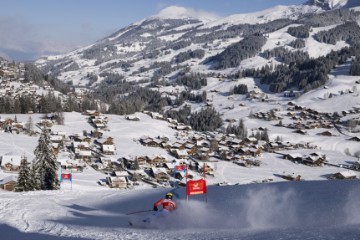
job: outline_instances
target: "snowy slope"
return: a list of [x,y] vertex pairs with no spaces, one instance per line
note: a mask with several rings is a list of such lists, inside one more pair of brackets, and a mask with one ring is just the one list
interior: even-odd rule
[[173,190],[178,207],[177,212],[169,219],[147,229],[140,229],[128,226],[128,220],[144,219],[150,213],[127,215],[127,213],[151,209],[153,203],[164,195],[169,189],[160,189],[144,191],[103,191],[99,192],[67,191],[19,193],[1,193],[0,198],[0,233],[1,239],[41,240],[76,239],[92,239],[105,240],[128,239],[148,240],[155,239],[243,239],[248,240],[259,239],[312,239],[316,240],[331,239],[358,239],[360,235],[358,228],[360,223],[359,212],[359,181],[320,181],[316,182],[283,183],[279,184],[208,187],[207,204],[204,196],[190,197],[190,201],[186,203],[184,188]]

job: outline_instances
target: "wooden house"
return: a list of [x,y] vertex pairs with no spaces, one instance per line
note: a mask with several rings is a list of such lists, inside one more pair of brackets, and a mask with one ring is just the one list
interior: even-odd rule
[[303,155],[299,153],[293,153],[291,154],[284,154],[284,159],[292,161],[296,162],[294,161],[301,162],[303,159]]
[[188,157],[188,152],[186,150],[172,149],[170,151],[172,155],[179,159],[183,159]]
[[169,181],[170,177],[167,173],[166,169],[164,168],[153,168],[155,167],[151,168],[151,172],[152,176],[156,179],[157,182],[165,182]]
[[164,164],[166,161],[167,163],[167,158],[165,156],[155,155],[153,156],[147,156],[147,158],[146,162],[151,166],[160,166]]
[[310,154],[310,155],[303,159],[303,163],[307,165],[316,166],[322,166],[323,164],[326,160],[326,156],[321,154],[314,153]]
[[20,168],[20,164],[22,159],[22,156],[18,155],[3,155],[1,161],[1,169],[6,172],[18,172]]
[[106,179],[108,184],[110,188],[119,188],[126,189],[128,184],[126,177],[120,177],[117,176],[113,177],[107,177]]
[[108,137],[105,141],[101,143],[101,149],[102,153],[106,154],[111,155],[115,154],[115,150],[116,150],[115,146],[113,142],[113,138],[112,137]]
[[347,170],[349,171],[345,171],[339,172],[334,174],[334,178],[339,179],[356,179],[357,176],[355,172],[351,170]]
[[15,188],[17,181],[17,176],[11,175],[1,180],[0,181],[0,189],[2,189],[8,191],[13,191]]

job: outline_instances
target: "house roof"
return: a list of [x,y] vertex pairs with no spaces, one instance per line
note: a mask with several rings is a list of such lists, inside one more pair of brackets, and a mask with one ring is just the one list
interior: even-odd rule
[[357,176],[355,172],[351,170],[347,170],[349,171],[344,171],[337,173],[343,176],[344,178],[355,177]]
[[20,166],[21,160],[22,160],[22,156],[18,155],[3,155],[2,158],[1,164],[2,166],[6,164],[7,163],[11,163],[11,164],[16,166]]
[[102,145],[102,150],[104,151],[111,152],[115,152],[115,146],[113,145]]
[[2,185],[8,183],[12,181],[15,181],[16,183],[18,176],[14,175],[11,175],[6,177],[5,178],[0,180],[0,185]]

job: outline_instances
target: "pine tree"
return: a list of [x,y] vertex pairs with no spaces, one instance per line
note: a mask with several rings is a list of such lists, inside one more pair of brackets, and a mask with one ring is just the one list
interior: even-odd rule
[[29,191],[33,190],[32,184],[31,181],[31,177],[29,163],[26,157],[23,157],[20,164],[19,175],[18,180],[15,187],[15,191],[18,192]]
[[49,132],[46,128],[43,128],[42,132],[39,139],[38,144],[34,152],[35,156],[35,160],[36,170],[37,174],[39,174],[40,185],[40,189],[45,190],[54,190],[58,189],[59,181],[57,173],[58,165],[56,157],[52,150],[50,141]]
[[37,171],[35,159],[32,163],[31,170],[30,169],[30,174],[31,186],[33,190],[40,190],[40,177]]

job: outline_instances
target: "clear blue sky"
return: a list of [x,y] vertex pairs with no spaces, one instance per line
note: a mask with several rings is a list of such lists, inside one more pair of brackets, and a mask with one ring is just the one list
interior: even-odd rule
[[180,0],[177,1],[173,0],[12,0],[10,1],[2,1],[0,9],[0,55],[6,56],[16,60],[19,59],[30,59],[48,52],[64,52],[93,43],[98,40],[132,23],[157,13],[162,9],[168,6],[175,5],[193,9],[199,11],[204,11],[216,14],[220,16],[227,16],[233,14],[251,12],[268,8],[277,5],[295,5],[304,3],[307,0]]

